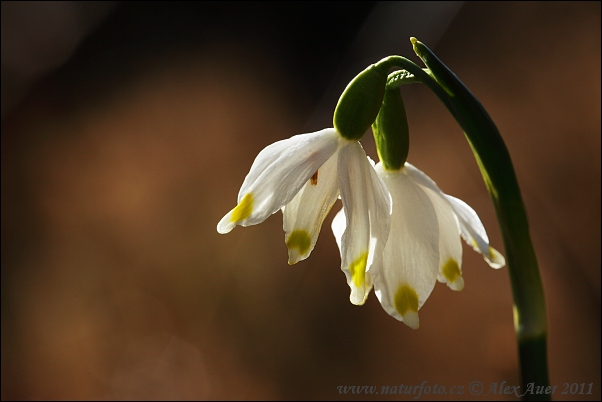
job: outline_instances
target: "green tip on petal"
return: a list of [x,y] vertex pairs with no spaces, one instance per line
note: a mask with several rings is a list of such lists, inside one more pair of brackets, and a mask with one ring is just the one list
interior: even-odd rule
[[297,263],[302,257],[306,255],[309,250],[311,246],[311,237],[309,233],[305,230],[294,230],[288,237],[286,244],[289,251],[289,265],[293,265]]
[[406,284],[402,284],[398,289],[394,298],[394,305],[396,310],[402,317],[404,323],[413,329],[418,329],[419,325],[418,308],[419,301],[417,293],[414,288]]
[[366,268],[368,257],[368,252],[364,252],[356,259],[350,264],[349,269],[355,287],[360,288],[364,284],[365,280],[365,276]]
[[231,217],[231,222],[236,223],[245,220],[252,214],[253,210],[253,196],[251,193],[247,193],[242,199],[240,203],[233,209]]
[[464,287],[464,281],[461,273],[460,268],[456,260],[451,257],[442,267],[441,271],[443,275],[446,280],[448,285],[452,290],[457,291],[461,291]]
[[253,196],[251,193],[247,193],[242,199],[240,203],[233,209],[221,219],[217,226],[217,231],[221,234],[225,234],[231,231],[236,225],[250,217],[253,211]]
[[504,267],[506,263],[505,260],[504,256],[495,249],[493,247],[489,246],[489,256],[484,255],[487,262],[492,268],[497,269]]

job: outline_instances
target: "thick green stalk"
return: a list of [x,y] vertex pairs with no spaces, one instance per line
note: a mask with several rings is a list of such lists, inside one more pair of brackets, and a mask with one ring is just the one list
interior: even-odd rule
[[[481,104],[456,76],[423,44],[412,38],[415,52],[430,70],[429,79],[421,80],[431,88],[444,103],[462,127],[474,154],[494,204],[504,241],[514,300],[514,321],[519,350],[522,384],[524,391],[532,382],[537,386],[549,386],[546,351],[547,333],[548,327],[544,293],[535,253],[530,236],[527,216],[514,170],[508,151],[495,125]],[[549,395],[533,394],[529,393],[524,395],[524,400],[549,399]]]

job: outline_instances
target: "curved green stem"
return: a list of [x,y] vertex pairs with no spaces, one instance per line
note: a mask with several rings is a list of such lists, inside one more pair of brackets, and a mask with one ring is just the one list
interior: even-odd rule
[[[444,103],[463,129],[474,154],[494,204],[504,241],[514,303],[514,324],[518,343],[523,391],[527,390],[529,385],[542,386],[549,386],[546,349],[548,326],[545,299],[542,282],[539,273],[537,259],[530,236],[527,215],[509,153],[498,130],[488,114],[478,100],[450,70],[423,44],[412,38],[415,52],[430,70],[429,78],[423,81]],[[522,397],[527,400],[548,399],[550,395],[527,393]]]
[[[509,153],[497,128],[481,104],[459,79],[422,43],[412,38],[415,51],[428,68],[424,70],[410,60],[400,56],[391,56],[379,61],[391,68],[395,67],[405,69],[388,75],[387,88],[420,81],[432,90],[445,105],[463,129],[474,154],[495,208],[504,242],[514,301],[514,323],[518,346],[523,392],[529,390],[529,385],[548,387],[549,383],[547,363],[547,334],[548,328],[545,298],[536,256],[530,236],[527,215]],[[526,392],[523,397],[526,400],[549,400],[549,395]]]

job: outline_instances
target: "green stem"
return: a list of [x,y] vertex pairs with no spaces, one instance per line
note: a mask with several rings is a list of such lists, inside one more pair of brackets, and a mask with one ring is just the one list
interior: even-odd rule
[[[518,344],[523,392],[531,384],[547,387],[549,385],[546,348],[548,326],[544,292],[539,272],[536,254],[530,237],[527,215],[509,153],[497,128],[481,104],[459,79],[423,44],[412,38],[415,52],[430,70],[429,79],[424,81],[446,105],[463,129],[475,156],[494,205],[504,241],[514,303],[514,323]],[[522,397],[526,400],[549,400],[549,395],[527,393]]]
[[[391,56],[380,61],[392,67],[402,68],[407,71],[389,74],[388,86],[396,86],[416,82],[416,78],[430,88],[445,105],[461,126],[472,149],[493,202],[504,241],[507,264],[511,282],[514,305],[514,323],[518,346],[522,387],[523,391],[528,390],[530,384],[547,387],[549,383],[547,363],[547,336],[548,326],[544,292],[539,272],[537,260],[530,236],[527,215],[509,153],[497,128],[481,104],[459,79],[422,43],[412,38],[415,52],[429,69],[424,70],[411,61],[400,56]],[[549,395],[533,393],[524,393],[523,400],[549,400]]]

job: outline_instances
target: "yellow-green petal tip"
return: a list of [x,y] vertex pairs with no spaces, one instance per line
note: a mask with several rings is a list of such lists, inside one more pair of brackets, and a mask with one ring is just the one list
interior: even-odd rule
[[242,199],[237,206],[233,209],[231,217],[231,221],[234,223],[240,222],[249,218],[253,211],[253,196],[251,193],[247,193]]

